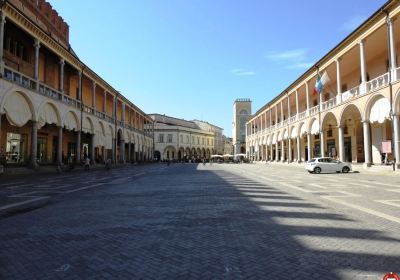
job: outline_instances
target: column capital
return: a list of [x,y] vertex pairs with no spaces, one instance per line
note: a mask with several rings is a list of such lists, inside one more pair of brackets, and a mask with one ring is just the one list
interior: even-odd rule
[[64,58],[60,58],[59,60],[59,64],[62,66],[66,65],[65,64],[65,62]]
[[366,40],[367,39],[363,38],[357,43],[361,46],[363,46],[365,44]]
[[5,20],[6,16],[5,14],[1,9],[0,11],[0,23],[4,23],[7,21]]
[[342,57],[337,57],[335,60],[336,63],[339,64],[340,64],[341,60],[342,62]]
[[93,89],[95,89],[97,85],[96,80],[95,82],[93,79],[92,84]]
[[82,74],[82,70],[77,70],[79,78],[81,78],[83,73]]
[[361,123],[366,124],[370,124],[370,121],[368,120],[361,120]]
[[34,47],[36,48],[40,48],[41,44],[39,40],[40,39],[35,39],[34,43]]
[[388,16],[386,20],[386,22],[388,25],[392,25],[393,23],[393,22],[392,18]]

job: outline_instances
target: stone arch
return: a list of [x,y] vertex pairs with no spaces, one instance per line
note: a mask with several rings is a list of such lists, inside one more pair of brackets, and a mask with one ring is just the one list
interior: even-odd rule
[[300,136],[304,136],[302,135],[307,134],[307,128],[305,122],[302,122],[298,127],[298,135]]
[[333,123],[335,123],[334,125],[337,126],[339,122],[338,121],[336,118],[336,116],[331,112],[327,112],[329,113],[325,114],[323,118],[322,117],[321,125],[323,129],[326,125],[333,125]]
[[166,159],[175,159],[177,155],[176,148],[174,146],[170,145],[169,145],[165,147],[163,153],[163,158]]
[[[348,115],[350,114],[354,116],[354,114],[358,115],[360,119],[362,115],[360,110],[357,105],[352,104],[350,104],[343,108],[343,109],[340,114],[339,123],[340,126],[345,126]],[[353,114],[353,110],[354,112]]]
[[47,100],[40,105],[38,109],[37,116],[38,114],[38,128],[42,127],[46,124],[54,124],[57,126],[61,126],[61,116],[59,111],[56,105],[51,101]]
[[370,121],[370,118],[371,110],[375,103],[382,99],[383,97],[386,101],[388,99],[383,95],[379,93],[377,93],[368,98],[367,102],[365,103],[364,110],[361,114],[363,122],[364,121]]
[[10,91],[4,98],[3,104],[1,106],[0,111],[5,111],[6,117],[10,124],[15,126],[20,127],[24,126],[27,122],[31,120],[35,121],[37,119],[33,104],[31,100],[28,95],[21,91]]
[[80,126],[78,117],[75,112],[70,110],[66,112],[63,118],[63,126],[68,130],[72,130],[79,131]]
[[319,120],[316,118],[314,117],[309,120],[307,129],[307,133],[313,134],[317,134],[317,131],[319,134]]

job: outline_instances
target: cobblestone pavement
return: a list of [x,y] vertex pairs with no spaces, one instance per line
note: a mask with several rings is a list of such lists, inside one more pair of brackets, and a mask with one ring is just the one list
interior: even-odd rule
[[[12,193],[23,193],[41,186],[48,191],[52,187],[68,191],[50,195],[48,203],[30,211],[11,213],[0,218],[0,279],[381,279],[387,271],[400,271],[400,223],[399,219],[400,177],[354,174],[310,175],[302,169],[279,166],[250,164],[234,165],[217,165],[174,164],[169,166],[154,165],[114,170],[108,175],[103,172],[81,173],[68,177],[63,175],[47,177],[34,182],[19,181],[17,185],[10,182],[0,184],[0,190],[3,197]],[[29,186],[18,187],[18,185],[33,184]]]

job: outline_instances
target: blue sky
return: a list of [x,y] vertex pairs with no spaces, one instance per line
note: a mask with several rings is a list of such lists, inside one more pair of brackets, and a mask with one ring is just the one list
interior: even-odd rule
[[147,113],[160,113],[188,120],[201,119],[223,128],[225,135],[232,136],[233,101],[237,98],[251,98],[253,113],[282,91],[387,1],[381,0],[343,0],[329,1],[313,0],[305,1],[279,0],[117,0],[113,1],[97,0],[49,0],[53,6],[70,26],[70,44],[82,61],[109,83]]

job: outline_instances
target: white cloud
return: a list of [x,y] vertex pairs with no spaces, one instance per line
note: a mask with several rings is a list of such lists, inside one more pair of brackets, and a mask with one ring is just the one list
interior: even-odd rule
[[274,62],[284,66],[284,68],[289,69],[302,69],[311,67],[314,64],[311,62],[309,62],[309,59],[307,55],[307,50],[305,49],[294,49],[292,50],[288,50],[280,52],[271,52],[264,56],[267,59]]
[[344,22],[340,28],[341,31],[346,31],[351,32],[355,30],[361,23],[365,21],[367,17],[362,15],[354,15],[354,16],[345,22]]
[[251,71],[248,71],[243,69],[237,68],[233,69],[230,70],[230,71],[233,75],[240,76],[250,76],[255,75],[255,72]]

